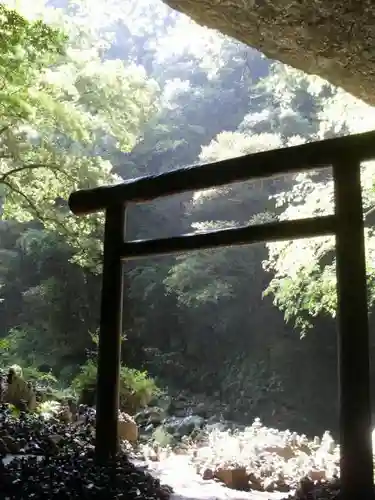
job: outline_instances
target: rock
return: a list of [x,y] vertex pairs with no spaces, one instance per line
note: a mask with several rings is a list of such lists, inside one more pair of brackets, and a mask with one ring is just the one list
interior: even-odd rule
[[327,480],[327,474],[325,470],[311,469],[308,473],[307,475],[309,479],[310,479],[314,482],[319,482]]
[[209,414],[209,409],[205,403],[200,403],[196,406],[195,407],[193,413],[198,416],[203,418],[207,418]]
[[78,406],[77,402],[73,399],[72,398],[68,398],[67,400],[67,404],[72,416],[72,419],[75,421],[78,413]]
[[66,424],[72,423],[73,419],[73,417],[72,413],[69,408],[70,407],[64,407],[58,412],[57,417],[60,421]]
[[268,446],[263,449],[264,452],[277,455],[285,460],[289,460],[295,456],[295,452],[293,450],[290,446],[280,447],[282,446]]
[[249,477],[245,467],[236,467],[232,468],[222,467],[217,469],[214,473],[214,477],[218,479],[222,482],[228,487],[232,489],[241,490],[249,490]]
[[302,498],[310,494],[314,489],[314,485],[313,481],[309,478],[305,477],[300,480],[299,485],[299,486],[296,493],[297,497],[298,499],[298,497]]
[[152,424],[148,424],[144,429],[144,430],[146,433],[150,433],[153,432],[154,428],[154,425]]
[[202,478],[205,480],[210,480],[214,479],[215,475],[214,471],[210,468],[205,468],[202,474]]
[[36,395],[32,387],[22,377],[22,372],[21,368],[15,365],[9,369],[8,379],[3,397],[4,402],[13,405],[19,409],[23,410],[25,408],[30,411],[35,411],[37,403],[36,399]]
[[196,415],[191,415],[184,417],[173,417],[164,422],[163,426],[166,432],[180,438],[191,435],[195,431],[202,429],[206,421],[201,417]]
[[164,426],[159,426],[161,427],[156,428],[153,433],[152,438],[156,443],[163,447],[170,446],[174,444],[175,440],[174,436],[167,431]]
[[[86,447],[92,446],[94,439],[90,426],[83,425],[75,427],[71,424],[67,424],[57,421],[56,423],[51,419],[47,421],[35,413],[24,413],[20,412],[19,416],[15,415],[9,407],[5,404],[0,406],[0,454],[2,448],[5,453],[12,451],[7,448],[12,447],[14,453],[21,453],[25,454],[32,453],[39,455],[50,455],[67,449],[74,450],[79,446],[78,440]],[[56,439],[52,436],[60,436]],[[13,446],[9,439],[13,440]]]
[[275,59],[311,74],[316,74],[371,104],[375,105],[375,59],[374,55],[375,39],[375,3],[371,1],[363,1],[351,2],[349,11],[347,3],[341,1],[323,0],[297,1],[289,0],[276,0],[272,1],[246,0],[239,2],[235,0],[163,0],[170,6],[188,15],[199,24],[218,30],[262,52],[271,59]]
[[6,386],[5,382],[5,378],[1,373],[0,378],[0,403],[3,403],[4,401],[4,397]]
[[290,487],[286,484],[285,480],[279,479],[272,477],[270,478],[266,478],[263,483],[263,487],[264,491],[268,492],[272,492],[276,491],[281,492],[288,492],[290,491]]
[[138,427],[135,421],[131,416],[126,413],[121,413],[119,417],[118,424],[118,435],[120,440],[125,440],[131,443],[135,443],[138,439]]
[[81,406],[89,406],[91,407],[95,406],[96,402],[96,383],[94,384],[88,385],[82,389],[82,390],[79,397],[78,405]]
[[269,492],[274,492],[276,488],[276,481],[272,478],[266,478],[263,483],[263,487],[264,491]]
[[162,394],[152,399],[149,404],[149,407],[157,407],[161,409],[167,413],[171,405],[173,400],[171,396],[165,393]]
[[134,419],[138,425],[149,426],[147,425],[157,426],[161,424],[166,417],[166,412],[162,408],[156,407],[149,407],[137,413],[134,417]]
[[49,440],[53,443],[57,445],[59,443],[64,439],[63,436],[56,434],[49,436]]
[[207,420],[206,428],[207,432],[217,431],[221,431],[222,432],[226,430],[227,430],[227,425],[225,422],[221,421],[218,422],[216,418],[211,417],[211,418]]
[[181,422],[179,426],[179,434],[184,435],[189,435],[195,430],[203,429],[201,428],[204,426],[205,422],[203,418],[197,415],[192,415],[185,417]]
[[172,400],[168,408],[168,414],[172,416],[181,417],[185,417],[187,413],[187,403],[185,399],[181,399],[177,400]]
[[312,452],[312,450],[307,444],[303,443],[302,443],[298,446],[298,450],[303,453],[309,456],[311,456]]
[[264,491],[264,488],[261,481],[259,477],[257,477],[253,472],[249,474],[248,478],[249,486],[251,490],[260,491]]
[[170,414],[174,415],[173,416],[181,419],[187,417],[188,415],[187,409],[184,407],[180,407],[182,408],[176,408],[172,411],[174,412]]
[[4,456],[10,453],[10,450],[8,449],[6,444],[2,437],[1,439],[0,437],[0,456]]
[[16,440],[9,436],[3,436],[2,439],[10,453],[15,454],[19,453],[20,449],[21,448],[19,444]]

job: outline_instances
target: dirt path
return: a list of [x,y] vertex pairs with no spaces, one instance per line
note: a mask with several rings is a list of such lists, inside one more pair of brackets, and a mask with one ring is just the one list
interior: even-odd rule
[[[160,479],[161,483],[167,484],[172,487],[174,492],[170,500],[280,500],[288,496],[288,494],[282,493],[244,492],[229,489],[218,482],[214,481],[203,480],[195,471],[193,466],[188,461],[188,457],[182,455],[178,455],[167,458],[160,462],[147,462],[148,469],[152,474]],[[146,462],[135,462],[140,465],[144,465]]]

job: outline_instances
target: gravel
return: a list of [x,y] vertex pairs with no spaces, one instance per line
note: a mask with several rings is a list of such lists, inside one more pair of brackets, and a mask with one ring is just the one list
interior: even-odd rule
[[[97,499],[108,500],[125,498],[129,500],[168,500],[172,489],[161,485],[159,480],[153,477],[141,467],[135,466],[125,454],[120,454],[117,459],[101,467],[94,461],[94,443],[92,421],[92,413],[88,412],[86,425],[62,424],[53,420],[45,421],[40,417],[22,413],[15,417],[6,405],[1,405],[0,410],[0,455],[3,460],[0,461],[0,498],[10,500],[79,499]],[[12,460],[5,459],[10,453],[14,454]]]
[[125,455],[119,457],[105,466],[96,465],[92,452],[81,451],[75,453],[50,457],[45,457],[40,460],[35,457],[17,458],[5,465],[0,466],[0,498],[6,498],[14,500],[33,499],[37,500],[54,498],[59,499],[100,499],[157,500],[167,500],[171,492],[169,488],[161,486],[159,481],[146,472],[132,464]]

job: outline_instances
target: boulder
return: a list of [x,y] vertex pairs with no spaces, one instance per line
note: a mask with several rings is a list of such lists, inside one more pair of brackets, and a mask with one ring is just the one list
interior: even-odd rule
[[249,476],[247,472],[245,467],[227,467],[223,466],[214,471],[214,477],[218,479],[222,482],[229,488],[239,490],[249,490]]
[[311,74],[316,74],[375,106],[375,1],[370,0],[351,2],[335,0],[244,0],[163,0],[171,7],[189,16],[199,24],[218,30],[262,52],[268,57],[282,62]]
[[201,417],[197,415],[189,415],[191,416],[179,417],[172,417],[164,422],[163,425],[167,433],[168,433],[181,438],[185,436],[189,436],[195,431],[202,429],[206,421]]
[[160,425],[166,416],[166,411],[161,408],[157,407],[149,407],[142,410],[135,415],[134,419],[138,425],[145,427],[152,425],[152,427]]
[[57,417],[60,421],[66,424],[69,424],[73,422],[73,417],[72,412],[71,412],[69,407],[67,406],[65,406],[58,412]]
[[21,371],[13,367],[11,367],[9,371],[8,380],[3,396],[3,401],[6,403],[11,404],[22,410],[35,411],[37,404],[36,395],[31,385],[23,379]]
[[215,478],[215,474],[212,468],[205,468],[202,473],[202,478],[205,480],[211,480]]
[[120,413],[118,421],[118,432],[119,440],[125,440],[131,443],[135,443],[138,439],[138,427],[135,421],[131,416],[126,413]]

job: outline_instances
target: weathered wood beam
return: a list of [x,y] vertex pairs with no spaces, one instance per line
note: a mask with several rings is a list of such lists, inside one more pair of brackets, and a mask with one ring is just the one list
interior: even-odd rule
[[367,286],[364,237],[364,230],[359,162],[350,159],[334,165],[333,172],[335,183],[335,211],[337,218],[336,247],[338,342],[340,431],[341,471],[341,484],[340,499],[345,500],[359,499],[364,500],[374,500],[373,481],[373,462],[371,432],[372,431],[371,418],[369,327],[368,319]]
[[246,245],[268,241],[275,241],[291,239],[323,236],[329,234],[334,234],[336,226],[336,220],[335,215],[321,217],[302,219],[291,221],[284,221],[255,225],[244,226],[237,228],[212,231],[196,234],[187,234],[163,239],[143,240],[126,242],[122,245],[121,254],[122,258],[127,260],[144,257],[181,253],[190,251],[232,246]]
[[366,133],[331,139],[286,148],[278,149],[247,155],[199,166],[192,166],[152,176],[136,178],[113,186],[104,186],[72,193],[69,199],[69,205],[72,212],[77,215],[84,215],[103,210],[108,206],[130,202],[142,202],[183,192],[221,186],[232,183],[251,179],[255,180],[283,174],[291,174],[307,170],[326,167],[331,165],[340,158],[353,157],[359,158],[363,161],[375,157],[375,131]]
[[96,421],[96,458],[99,463],[105,463],[116,455],[118,448],[118,421],[120,374],[123,295],[123,267],[120,252],[124,239],[126,215],[125,207],[121,204],[107,209],[105,227],[100,319],[97,385]]

